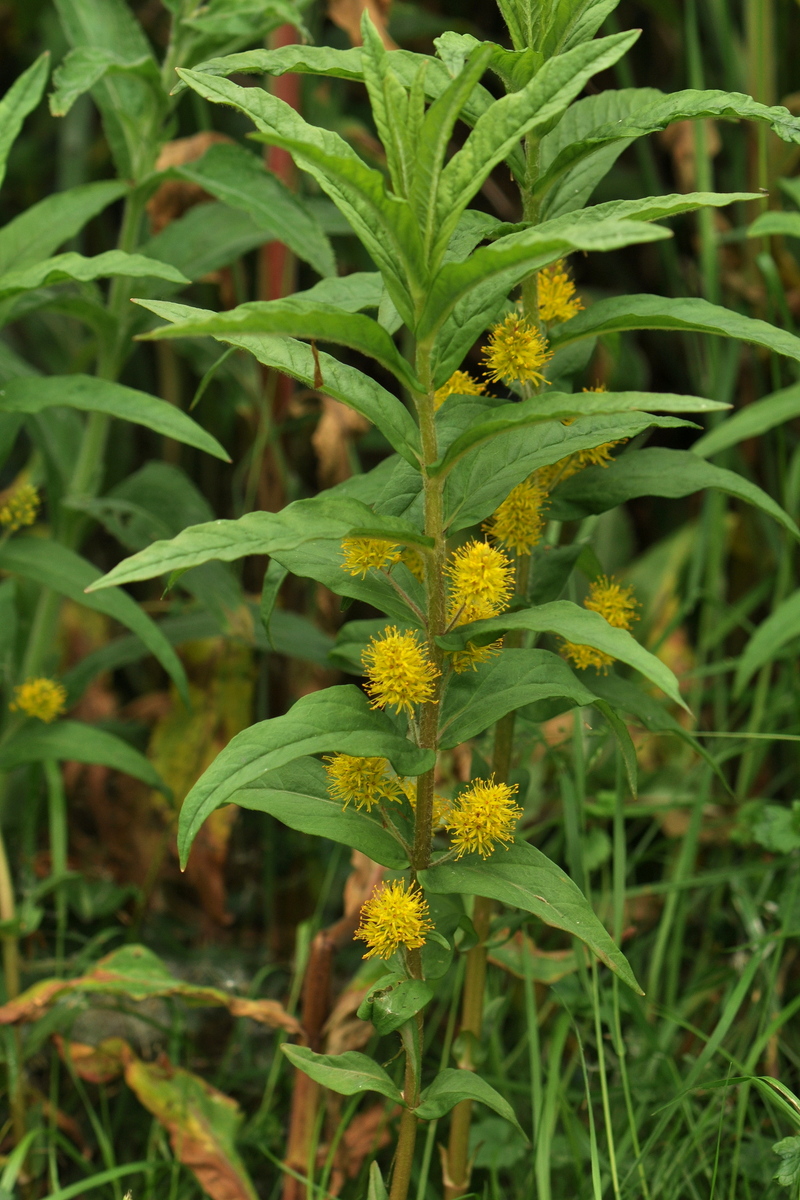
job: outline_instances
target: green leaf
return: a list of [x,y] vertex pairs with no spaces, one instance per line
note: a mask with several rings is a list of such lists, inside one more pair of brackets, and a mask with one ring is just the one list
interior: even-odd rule
[[410,390],[423,390],[407,361],[401,356],[389,334],[373,319],[360,313],[345,313],[332,305],[327,306],[294,296],[278,300],[248,302],[230,310],[207,317],[191,319],[158,328],[146,336],[153,340],[181,337],[210,336],[227,339],[228,335],[239,336],[243,334],[282,334],[295,337],[337,342],[374,359],[391,372]]
[[760,625],[740,656],[735,679],[734,692],[739,695],[753,674],[763,666],[776,658],[786,644],[800,635],[800,591],[796,591],[779,605]]
[[594,703],[606,719],[617,741],[623,761],[631,793],[635,799],[638,795],[638,766],[636,750],[626,724],[615,711],[610,704],[601,699],[595,699]]
[[636,684],[617,675],[612,671],[606,675],[598,673],[594,677],[585,672],[586,686],[597,696],[601,697],[617,710],[629,713],[649,731],[658,733],[669,732],[679,737],[710,766],[726,788],[728,784],[717,762],[702,745],[666,708],[662,703]]
[[231,460],[217,440],[190,417],[174,406],[147,393],[92,376],[76,374],[67,376],[19,377],[9,381],[0,391],[0,412],[37,413],[52,407],[68,407],[88,412],[100,412],[119,419],[134,422],[188,445],[193,446],[226,462]]
[[280,1048],[294,1066],[322,1085],[340,1094],[353,1095],[368,1091],[376,1091],[398,1104],[403,1104],[402,1095],[385,1070],[366,1055],[353,1051],[338,1055],[317,1054],[308,1048],[283,1043]]
[[384,1036],[398,1029],[429,1003],[434,993],[432,987],[425,980],[411,979],[400,976],[395,976],[378,982],[369,992],[357,1011],[359,1018],[366,1021],[371,1021],[379,1035]]
[[0,548],[0,569],[16,574],[57,592],[88,608],[101,612],[124,625],[139,637],[142,642],[161,664],[175,683],[184,701],[188,704],[188,688],[183,666],[169,643],[156,625],[130,596],[116,588],[103,595],[87,595],[84,590],[100,577],[100,572],[75,553],[57,542],[36,537],[16,537]]
[[277,770],[269,770],[229,796],[230,802],[251,810],[267,813],[291,828],[306,834],[325,838],[361,851],[370,858],[393,870],[404,870],[408,865],[408,860],[401,844],[381,822],[381,818],[350,806],[343,809],[341,802],[331,798],[328,792],[328,779],[322,764],[314,758],[304,756]]
[[112,72],[136,74],[152,85],[159,85],[160,79],[157,68],[149,53],[135,60],[127,60],[114,52],[100,47],[81,46],[70,51],[56,70],[53,77],[54,89],[50,96],[50,111],[54,117],[65,117],[78,98],[94,87],[99,81]]
[[[139,248],[147,256],[173,265],[189,278],[199,280],[209,273],[224,267],[264,242],[265,232],[249,213],[218,202],[210,202],[195,206]],[[150,295],[172,294],[177,288],[161,286],[156,289],[153,285],[147,290]]]
[[127,192],[128,186],[122,181],[102,181],[87,184],[55,193],[32,205],[0,230],[0,273],[28,267],[51,255],[61,245],[76,234],[89,220]]
[[563,113],[593,75],[614,65],[638,38],[640,31],[629,31],[583,44],[547,62],[525,87],[498,100],[479,118],[461,150],[454,155],[442,172],[437,199],[438,239],[432,255],[434,265],[438,263],[461,214],[493,169],[510,154],[524,136],[547,131]]
[[417,337],[428,337],[441,330],[437,352],[436,383],[443,381],[451,371],[450,363],[458,364],[466,351],[485,326],[479,326],[480,320],[529,274],[574,251],[604,251],[669,238],[670,231],[645,222],[610,220],[593,224],[575,221],[573,225],[560,224],[558,230],[550,234],[535,228],[526,228],[478,249],[463,262],[446,264],[437,274],[429,290],[425,305],[416,327]]
[[800,1183],[800,1134],[784,1138],[772,1146],[772,1150],[781,1160],[780,1165],[772,1177],[782,1186],[797,1188]]
[[85,282],[105,277],[119,276],[136,278],[149,277],[165,279],[175,283],[189,283],[188,279],[173,267],[140,254],[129,254],[115,249],[89,258],[73,252],[65,253],[24,268],[7,272],[0,277],[0,297],[10,296],[19,292],[69,281]]
[[613,627],[598,613],[580,607],[569,601],[556,601],[534,608],[511,612],[465,625],[436,639],[437,643],[445,649],[456,650],[471,642],[478,646],[488,644],[511,629],[539,633],[551,633],[575,644],[589,645],[633,667],[648,678],[675,702],[686,708],[679,691],[677,678],[667,666],[638,643],[626,630]]
[[367,1200],[388,1200],[388,1193],[377,1162],[373,1161],[370,1167]]
[[115,567],[101,582],[100,587],[186,570],[212,560],[231,561],[254,554],[269,555],[299,576],[314,578],[340,594],[364,600],[401,619],[408,617],[408,609],[387,580],[376,574],[374,578],[359,579],[342,570],[341,540],[357,528],[371,528],[376,536],[382,536],[399,543],[419,543],[421,536],[414,527],[396,519],[381,517],[359,501],[345,495],[325,493],[311,499],[293,502],[278,513],[252,512],[237,520],[219,520],[191,527],[168,541],[158,541]]
[[8,155],[27,115],[38,105],[45,87],[49,71],[49,52],[45,52],[36,59],[34,63],[15,80],[0,102],[0,184],[4,181]]
[[[408,463],[418,468],[421,451],[417,426],[403,403],[375,381],[360,371],[323,352],[318,352],[316,360],[311,348],[303,343],[286,337],[250,334],[220,337],[222,341],[250,352],[263,364],[278,370],[312,387],[321,373],[326,394],[342,401],[364,416],[384,434],[394,448]],[[199,314],[210,317],[208,310],[199,310],[168,302],[139,301],[143,306],[166,320],[173,321]]]
[[330,242],[318,223],[299,197],[290,191],[277,177],[266,171],[262,160],[236,144],[215,144],[197,161],[175,169],[175,175],[198,185],[221,201],[247,212],[267,232],[285,244],[301,259],[311,264],[320,275],[336,277],[336,264]]
[[698,397],[633,391],[621,392],[550,393],[523,401],[506,404],[493,410],[490,419],[476,423],[453,441],[442,458],[428,469],[431,475],[443,474],[471,449],[491,440],[499,434],[545,422],[571,420],[582,417],[642,411],[651,412],[691,413],[725,409],[730,406]]
[[792,212],[769,211],[760,214],[750,226],[747,232],[748,238],[753,238],[775,236],[786,236],[800,239],[800,213]]
[[569,706],[594,704],[595,697],[576,677],[564,660],[549,651],[532,649],[504,649],[500,655],[489,662],[477,666],[475,670],[455,675],[449,680],[442,702],[440,722],[441,748],[448,749],[474,737],[503,716],[530,703],[555,697],[567,699]]
[[515,842],[505,850],[498,850],[486,861],[478,855],[469,855],[456,862],[437,864],[420,873],[420,881],[427,891],[440,894],[468,894],[482,896],[535,915],[546,924],[564,930],[580,939],[630,987],[642,994],[625,956],[617,947],[577,886],[559,867],[534,847],[526,843]]
[[103,765],[127,774],[169,795],[170,791],[148,759],[122,739],[106,731],[77,721],[63,720],[48,726],[34,721],[27,723],[10,737],[0,749],[0,771],[7,772],[20,765],[48,760],[69,761]]
[[414,1110],[418,1118],[425,1120],[435,1120],[450,1112],[457,1103],[466,1099],[480,1102],[490,1108],[524,1134],[511,1105],[490,1085],[473,1071],[450,1068],[443,1068],[434,1080],[421,1094],[420,1103]]
[[309,125],[292,107],[262,89],[239,87],[225,80],[191,71],[179,71],[180,77],[209,102],[233,105],[255,122],[261,139],[290,151],[300,168],[310,173],[343,213],[382,272],[395,304],[406,322],[411,322],[414,312],[406,282],[424,280],[427,270],[417,224],[407,203],[389,194],[382,173],[366,165],[354,150],[336,133]]
[[635,95],[622,100],[630,107],[627,115],[601,123],[561,150],[535,183],[535,194],[543,195],[582,159],[593,153],[599,148],[624,139],[628,141],[663,129],[675,121],[690,119],[750,119],[765,124],[784,141],[800,144],[800,121],[782,106],[768,107],[743,94],[715,90],[701,91],[688,89],[653,99],[652,89],[645,89],[644,102],[637,106]]
[[287,569],[275,560],[271,559],[268,564],[264,577],[260,605],[260,617],[270,646],[274,651],[275,647],[272,633],[272,619],[280,590],[289,573]]
[[753,505],[769,515],[795,537],[800,539],[800,530],[784,510],[762,489],[736,473],[705,462],[692,452],[655,447],[621,455],[606,468],[590,467],[560,485],[551,498],[550,515],[557,520],[581,519],[587,515],[606,511],[630,499],[645,495],[654,495],[672,498],[684,497],[708,488],[715,488]]
[[582,338],[616,331],[648,329],[689,331],[734,338],[766,348],[800,361],[800,338],[766,322],[749,317],[698,298],[669,298],[657,296],[632,294],[598,301],[569,321],[553,330],[549,340],[554,350]]
[[371,709],[365,695],[352,684],[328,688],[302,697],[286,715],[258,723],[236,735],[220,753],[186,797],[181,810],[178,839],[181,861],[185,864],[193,840],[206,817],[219,806],[232,800],[236,792],[247,787],[267,771],[275,770],[306,755],[339,752],[362,756],[376,755],[388,758],[399,775],[418,775],[433,765],[434,751],[420,749],[396,732],[393,724],[385,714]]
[[709,458],[747,439],[759,436],[775,427],[800,416],[800,384],[795,384],[747,405],[738,411],[697,440],[691,447],[691,452],[703,458]]
[[485,445],[472,450],[454,466],[445,483],[446,524],[451,533],[470,527],[490,515],[515,486],[540,467],[552,464],[572,453],[608,442],[635,437],[648,427],[677,428],[688,424],[679,418],[645,415],[586,417],[568,426],[555,422],[539,426],[531,433],[515,429],[498,435]]
[[[542,222],[535,228],[544,233],[557,233],[561,227],[575,228],[610,219],[652,221],[660,220],[709,207],[720,208],[727,207],[735,202],[750,201],[763,198],[760,193],[737,192],[722,193],[694,192],[682,194],[672,194],[628,200],[615,200],[593,205],[578,211],[570,211]],[[516,226],[500,225],[495,231],[495,237],[529,227],[523,223]]]

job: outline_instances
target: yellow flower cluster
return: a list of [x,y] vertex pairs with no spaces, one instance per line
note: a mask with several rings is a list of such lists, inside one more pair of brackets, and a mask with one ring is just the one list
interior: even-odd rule
[[[433,799],[432,810],[432,824],[434,828],[443,824],[450,811],[451,805],[449,799],[435,792]],[[412,809],[416,810],[417,792],[417,780],[402,779],[400,785]]]
[[412,714],[414,706],[432,700],[435,695],[435,682],[440,673],[428,657],[415,632],[400,632],[396,627],[388,626],[378,638],[372,638],[368,647],[363,651],[362,661],[367,679],[366,689],[373,708],[391,707]]
[[9,706],[11,712],[22,712],[45,723],[51,723],[66,709],[67,691],[61,683],[46,677],[40,677],[27,680],[14,689],[14,700]]
[[458,369],[451,376],[446,383],[436,390],[434,394],[434,407],[437,411],[450,395],[485,395],[485,385],[466,372]]
[[488,780],[476,780],[456,798],[451,808],[446,824],[459,859],[466,853],[477,852],[482,858],[487,858],[493,854],[498,844],[506,844],[512,840],[514,828],[522,813],[522,809],[512,800],[518,786],[496,783],[493,776]]
[[352,802],[356,808],[370,810],[382,800],[395,801],[400,800],[401,788],[398,779],[388,774],[388,761],[381,757],[357,757],[340,753],[324,757],[323,762],[329,780],[328,793],[345,808]]
[[547,382],[541,370],[553,356],[546,339],[537,326],[516,312],[510,312],[506,318],[492,329],[483,355],[489,380],[538,384]]
[[541,539],[545,523],[544,513],[547,507],[548,493],[539,480],[532,477],[517,485],[504,500],[484,527],[489,536],[509,547],[518,555],[529,555],[532,549]]
[[388,960],[402,945],[408,950],[420,948],[425,943],[427,933],[435,929],[429,918],[429,907],[418,887],[408,887],[403,880],[384,885],[362,906],[360,924],[355,936],[367,943],[368,949],[363,958],[375,957]]
[[[584,607],[600,614],[613,627],[629,631],[638,616],[637,610],[639,606],[635,598],[632,586],[621,586],[613,577],[599,576],[590,586],[588,597],[584,601]],[[562,648],[565,655],[580,669],[584,670],[590,667],[607,672],[610,665],[615,661],[613,657],[591,646],[578,645],[565,641]]]
[[41,504],[38,490],[30,484],[24,484],[15,489],[0,508],[0,525],[10,533],[15,532],[21,528],[35,524]]
[[622,439],[573,453],[553,464],[540,468],[536,473],[536,480],[546,492],[552,491],[558,484],[575,475],[588,466],[608,467],[614,460],[611,456],[611,452],[615,446],[622,444],[628,439]]
[[346,537],[342,542],[343,561],[341,567],[351,575],[364,578],[370,570],[376,570],[392,565],[400,560],[403,548],[386,539],[359,537]]
[[[513,591],[514,564],[502,551],[486,543],[472,540],[454,552],[447,567],[449,586],[448,621],[454,627],[497,615],[504,610]],[[461,673],[487,660],[499,650],[499,641],[483,647],[476,647],[470,643],[464,650],[451,653],[450,657],[454,670]]]
[[540,320],[546,324],[568,321],[584,308],[583,302],[576,294],[576,288],[566,269],[563,259],[538,272],[537,286],[538,298],[538,312]]

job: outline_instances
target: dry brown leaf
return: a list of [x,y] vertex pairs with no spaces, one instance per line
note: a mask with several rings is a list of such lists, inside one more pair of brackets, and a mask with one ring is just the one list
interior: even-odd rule
[[[197,184],[182,180],[170,179],[161,184],[146,205],[153,233],[157,234],[196,204],[209,201],[213,198]],[[223,134],[213,131],[202,131],[192,136],[175,140],[164,145],[157,160],[156,171],[177,167],[201,158],[212,144],[233,140]]]
[[[697,178],[696,155],[696,122],[689,120],[681,120],[669,125],[660,135],[662,143],[670,153],[673,163],[678,188],[683,194],[696,190]],[[715,122],[708,120],[704,122],[706,135],[705,140],[707,157],[712,158],[718,154],[721,148],[721,141]]]
[[321,415],[311,439],[318,462],[318,478],[321,487],[329,487],[344,481],[352,475],[350,452],[352,440],[365,433],[370,424],[359,414],[342,402],[323,394],[321,398]]
[[377,1104],[355,1116],[350,1122],[342,1138],[335,1159],[334,1170],[331,1177],[330,1190],[334,1195],[338,1195],[347,1179],[353,1180],[357,1177],[366,1158],[374,1155],[389,1143],[391,1136],[388,1123],[399,1111],[399,1107],[387,1112],[385,1104]]
[[392,0],[328,0],[328,15],[332,22],[347,33],[353,46],[362,46],[361,23],[363,12],[367,11],[373,23],[376,27],[387,50],[393,50],[398,48],[389,35],[386,27]]

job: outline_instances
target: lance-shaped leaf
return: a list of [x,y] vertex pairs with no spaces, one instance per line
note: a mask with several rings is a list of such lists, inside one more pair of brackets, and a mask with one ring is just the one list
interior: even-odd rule
[[535,184],[534,192],[543,194],[580,160],[602,146],[620,139],[632,139],[655,132],[678,120],[695,119],[751,119],[765,124],[784,141],[800,145],[800,121],[783,106],[768,107],[743,94],[715,90],[703,91],[687,89],[654,100],[648,93],[647,102],[633,110],[627,118],[601,125],[562,150]]
[[475,424],[452,442],[443,458],[428,469],[432,476],[445,472],[471,449],[505,432],[555,420],[562,421],[589,416],[642,411],[654,411],[694,413],[725,409],[728,405],[698,397],[664,393],[628,392],[553,393],[537,396],[525,401],[507,404],[493,410],[489,419]]
[[379,814],[375,816],[351,806],[343,809],[341,801],[332,799],[328,791],[328,779],[322,764],[314,758],[306,757],[292,762],[278,770],[268,771],[230,797],[231,802],[248,809],[267,813],[291,828],[306,834],[325,838],[360,851],[375,861],[394,870],[404,870],[408,865],[408,859],[400,842],[384,825]]
[[49,71],[49,52],[43,52],[31,66],[18,77],[5,94],[0,102],[0,185],[5,177],[8,155],[27,115],[38,105],[45,87]]
[[123,181],[108,180],[86,184],[55,193],[31,206],[0,229],[0,273],[30,266],[53,254],[61,245],[75,235],[89,220],[127,192],[129,186]]
[[278,513],[252,512],[236,520],[219,520],[189,527],[170,540],[157,541],[118,565],[95,586],[104,588],[119,582],[127,582],[188,569],[212,560],[231,561],[250,555],[270,555],[296,574],[322,582],[338,593],[361,599],[403,619],[409,617],[408,609],[387,579],[375,573],[373,578],[359,579],[342,570],[341,541],[355,530],[370,530],[370,536],[382,537],[399,544],[426,544],[427,539],[412,526],[395,518],[381,517],[361,502],[346,495],[325,493],[316,497],[292,503]]
[[177,269],[163,262],[137,254],[130,254],[115,249],[89,258],[71,251],[21,269],[9,271],[0,276],[0,297],[10,296],[19,292],[69,281],[85,282],[105,277],[122,276],[136,278],[150,277],[164,279],[174,283],[183,284],[190,282]]
[[470,623],[437,638],[437,643],[447,650],[461,650],[469,641],[478,646],[488,644],[510,630],[555,634],[574,644],[589,645],[633,667],[648,678],[675,702],[686,708],[679,691],[678,682],[673,672],[662,662],[638,643],[626,630],[613,627],[598,613],[580,607],[569,601],[556,601],[547,604]]
[[424,890],[438,894],[468,894],[482,896],[533,914],[550,926],[562,929],[580,939],[633,990],[642,994],[625,956],[619,950],[578,887],[559,867],[534,847],[526,843],[515,842],[505,850],[499,849],[487,860],[474,853],[459,860],[435,865],[419,873]]
[[[361,46],[339,51],[330,47],[295,44],[271,50],[253,50],[207,60],[196,65],[194,71],[216,76],[263,73],[278,76],[289,72],[364,82],[363,55]],[[411,87],[421,64],[425,65],[424,85],[427,95],[435,99],[450,86],[452,78],[443,61],[437,58],[403,50],[389,51],[390,67],[407,87]],[[477,85],[463,107],[461,115],[466,122],[473,125],[480,115],[495,102],[489,89]],[[186,85],[181,79],[173,90],[178,94]]]
[[409,389],[421,391],[423,387],[416,379],[407,361],[401,356],[389,334],[374,320],[360,313],[345,313],[334,306],[295,297],[288,297],[280,300],[248,302],[233,309],[202,318],[179,321],[152,331],[147,337],[156,340],[180,337],[208,336],[223,337],[251,334],[282,334],[295,337],[337,342],[374,359],[391,372]]
[[407,202],[391,195],[380,172],[367,166],[354,150],[336,133],[309,125],[291,106],[259,88],[241,88],[226,80],[192,71],[178,71],[182,78],[207,101],[232,105],[253,120],[263,139],[290,152],[299,166],[310,173],[343,213],[364,244],[384,276],[395,304],[408,324],[412,318],[412,305],[407,285],[421,286],[427,271],[417,224]]
[[506,649],[494,659],[471,670],[451,676],[442,700],[440,722],[440,748],[449,749],[481,733],[506,714],[535,702],[555,698],[566,701],[565,707],[584,706],[595,703],[595,696],[575,675],[563,659],[548,651],[533,649]]
[[[694,192],[683,194],[671,194],[627,200],[609,201],[544,221],[535,227],[540,233],[557,234],[560,228],[572,229],[611,219],[625,220],[656,221],[707,207],[726,207],[736,202],[764,199],[760,193],[740,192],[722,193]],[[499,226],[494,232],[496,236],[526,228],[525,223],[515,226]]]
[[[449,314],[453,312],[456,328],[471,332],[475,328],[476,314],[485,312],[487,306],[502,298],[533,270],[537,270],[573,251],[604,251],[671,237],[670,231],[644,222],[611,219],[605,222],[564,224],[551,234],[539,232],[538,227],[511,234],[477,250],[463,262],[446,264],[435,276],[416,328],[417,337],[429,337],[442,328]],[[446,351],[438,347],[439,359],[455,352],[448,346]],[[464,344],[466,334],[457,334],[457,344]]]
[[655,447],[622,455],[606,468],[589,467],[558,487],[551,501],[550,515],[557,520],[580,519],[589,514],[600,513],[639,496],[652,495],[674,498],[690,495],[707,488],[715,488],[755,506],[773,518],[795,537],[800,539],[800,531],[790,516],[762,489],[736,473],[705,462],[692,452]]
[[432,260],[437,263],[463,210],[496,165],[504,160],[526,134],[546,132],[579,94],[591,76],[614,65],[638,38],[640,31],[629,31],[578,46],[566,53],[548,61],[525,87],[498,100],[479,118],[462,149],[453,157],[442,172],[437,201],[438,238]]
[[369,1091],[375,1091],[401,1105],[403,1100],[401,1093],[388,1074],[380,1065],[366,1055],[353,1051],[338,1055],[317,1054],[308,1048],[284,1043],[280,1048],[294,1066],[322,1085],[340,1094],[354,1095]]
[[[262,363],[286,374],[310,387],[321,386],[325,393],[347,404],[365,417],[383,433],[397,452],[411,465],[418,467],[421,454],[418,428],[410,414],[400,400],[364,373],[323,352],[314,353],[311,347],[301,342],[281,335],[226,335],[217,339],[250,352]],[[173,303],[139,300],[140,304],[166,320],[173,321],[199,316],[205,317],[213,315],[209,310],[200,310]]]
[[699,298],[669,298],[644,294],[635,294],[600,300],[567,322],[553,330],[550,336],[551,347],[556,350],[582,338],[617,331],[649,329],[695,332],[733,338],[761,346],[800,361],[800,338],[767,322],[749,317]]
[[78,98],[110,74],[118,74],[138,76],[153,87],[154,92],[159,88],[160,78],[157,66],[149,53],[138,58],[130,59],[101,46],[79,46],[69,52],[54,73],[53,81],[54,89],[49,98],[50,110],[53,116],[62,117],[66,116]]
[[473,1071],[445,1067],[421,1094],[419,1105],[413,1110],[419,1119],[434,1120],[446,1115],[458,1103],[463,1100],[477,1101],[487,1106],[511,1124],[525,1136],[512,1107],[493,1087]]
[[0,391],[0,412],[37,413],[51,407],[69,407],[88,412],[96,412],[142,425],[166,436],[204,451],[226,462],[231,460],[217,440],[180,409],[147,393],[92,376],[77,375],[38,377],[26,376],[10,380]]
[[649,427],[676,428],[691,424],[681,418],[644,414],[622,414],[584,418],[568,426],[553,421],[530,430],[513,429],[470,451],[454,466],[445,483],[446,525],[452,533],[475,524],[490,515],[515,486],[537,469],[555,463],[574,452],[634,437]]
[[397,733],[394,725],[384,713],[371,709],[364,693],[351,684],[329,688],[302,697],[286,715],[258,723],[235,736],[221,752],[188,794],[181,809],[178,839],[181,862],[185,865],[192,842],[207,816],[219,806],[232,800],[236,792],[247,787],[266,772],[276,770],[306,755],[339,752],[359,756],[387,757],[399,775],[418,775],[431,767],[435,759],[434,751],[421,749]]
[[777,236],[786,236],[800,239],[800,213],[792,212],[769,211],[763,213],[753,221],[747,232],[748,238],[753,238]]
[[126,741],[106,731],[77,721],[63,720],[51,725],[30,722],[13,734],[0,749],[0,771],[5,773],[20,765],[53,760],[103,765],[131,776],[169,795],[170,791],[150,761]]
[[691,448],[692,453],[703,458],[709,458],[749,438],[758,437],[775,427],[800,416],[800,384],[795,384],[747,405],[696,441]]
[[56,542],[35,537],[16,537],[0,548],[0,569],[23,577],[63,595],[88,608],[101,612],[124,625],[136,634],[169,674],[188,705],[188,689],[184,669],[174,650],[158,627],[130,596],[116,588],[102,595],[86,595],[86,589],[100,577],[100,572],[68,548]]
[[753,674],[763,666],[776,658],[787,644],[800,636],[800,591],[796,591],[779,605],[759,626],[747,644],[739,660],[735,681],[735,693],[739,695]]
[[249,213],[264,229],[291,249],[302,260],[310,263],[321,276],[336,277],[336,264],[330,242],[317,221],[299,197],[290,191],[277,177],[266,170],[261,159],[237,144],[214,144],[198,161],[178,167],[174,173],[181,178],[198,185],[219,200]]

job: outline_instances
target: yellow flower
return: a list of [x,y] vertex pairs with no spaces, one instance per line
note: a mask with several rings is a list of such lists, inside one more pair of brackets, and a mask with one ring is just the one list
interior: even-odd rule
[[350,574],[364,578],[371,569],[380,569],[388,565],[392,565],[400,560],[402,553],[402,548],[386,539],[359,537],[349,537],[342,540],[342,550],[345,558],[340,567]]
[[492,329],[484,355],[488,379],[542,384],[547,382],[540,369],[553,357],[546,340],[537,327],[514,311]]
[[[584,607],[600,614],[611,625],[616,628],[630,630],[634,621],[638,619],[638,603],[635,598],[632,587],[620,585],[613,577],[600,576],[591,583],[588,597],[584,601]],[[584,670],[591,666],[606,673],[610,665],[615,661],[613,657],[593,647],[565,642],[562,647],[564,654],[580,669]]]
[[366,688],[373,708],[393,707],[411,714],[414,706],[432,700],[435,693],[435,681],[440,673],[419,643],[415,632],[399,632],[396,627],[387,627],[379,638],[372,638],[362,655],[367,681]]
[[547,492],[536,479],[530,478],[517,485],[504,500],[484,527],[490,536],[508,546],[518,555],[528,555],[533,547],[540,542],[545,523],[544,512],[547,502]]
[[[432,812],[432,823],[434,828],[443,824],[450,810],[451,804],[449,799],[435,792],[433,799]],[[413,779],[404,779],[400,781],[400,785],[412,809],[416,810],[417,790],[417,781]]]
[[[512,561],[501,551],[487,543],[472,540],[455,551],[447,568],[450,586],[449,621],[455,627],[494,616],[503,611],[513,590],[514,568]],[[486,661],[500,650],[502,643],[501,639],[487,646],[477,647],[470,643],[463,650],[450,653],[450,660],[455,671],[461,673]]]
[[9,706],[11,712],[20,711],[31,717],[37,718],[45,723],[50,723],[65,710],[67,693],[63,685],[57,681],[43,677],[28,680],[14,689],[14,700]]
[[637,610],[639,606],[631,586],[622,586],[613,577],[599,576],[591,583],[589,595],[584,602],[584,607],[599,613],[615,628],[630,630],[634,621],[638,620]]
[[583,302],[576,294],[575,284],[568,275],[563,259],[538,272],[537,282],[539,319],[544,323],[566,322],[584,308]]
[[522,810],[512,798],[518,787],[495,782],[492,775],[489,780],[478,780],[473,782],[467,791],[461,793],[454,802],[446,825],[451,834],[452,845],[458,850],[458,858],[469,852],[478,852],[484,859],[492,855],[498,843],[507,843],[513,839],[513,833],[516,823],[522,815]]
[[460,547],[453,553],[446,569],[449,579],[451,617],[460,611],[459,624],[493,615],[505,607],[513,591],[514,581],[514,565],[507,555],[489,543],[472,540]]
[[363,958],[376,957],[387,960],[402,946],[409,950],[418,948],[425,944],[427,933],[435,929],[429,918],[428,906],[419,888],[407,888],[403,880],[381,886],[362,907],[360,924],[354,936],[366,942],[369,948]]
[[624,443],[628,439],[621,439],[590,448],[575,452],[553,464],[538,469],[536,473],[537,482],[545,491],[550,492],[560,483],[572,477],[585,468],[592,465],[606,468],[614,461],[610,454],[614,447]]
[[436,390],[434,394],[434,408],[438,410],[447,398],[452,394],[467,395],[485,395],[485,385],[465,371],[458,370],[451,375],[446,383]]
[[338,753],[323,758],[324,768],[329,778],[328,791],[332,798],[341,802],[344,809],[353,801],[356,808],[370,810],[382,800],[395,801],[400,799],[401,791],[398,779],[387,775],[388,761],[381,757],[356,757]]
[[584,393],[605,393],[609,391],[606,384],[602,382],[588,387],[581,388]]
[[403,564],[418,581],[422,582],[424,579],[424,563],[421,555],[417,549],[411,546],[406,546],[402,552],[400,560]]
[[9,532],[14,532],[23,527],[32,525],[36,520],[41,505],[41,501],[37,489],[28,484],[23,484],[14,491],[0,508],[0,524]]

